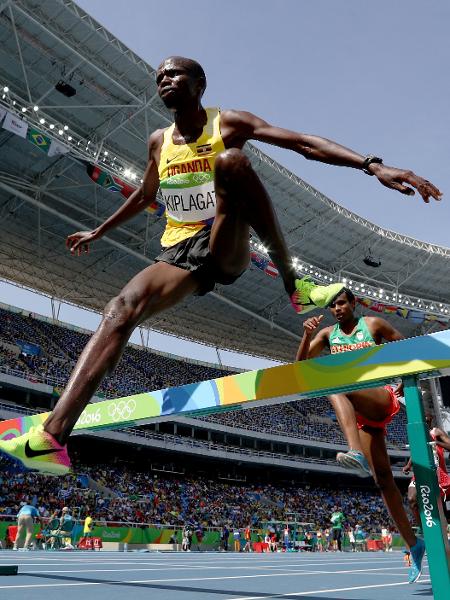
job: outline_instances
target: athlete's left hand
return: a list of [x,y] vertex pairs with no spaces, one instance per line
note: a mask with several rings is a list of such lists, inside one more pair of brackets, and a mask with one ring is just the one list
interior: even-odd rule
[[387,187],[398,191],[403,194],[411,196],[415,194],[414,188],[418,191],[425,203],[429,203],[431,198],[438,201],[442,199],[442,192],[429,181],[417,175],[413,172],[409,170],[405,170],[378,164],[370,167],[380,182]]

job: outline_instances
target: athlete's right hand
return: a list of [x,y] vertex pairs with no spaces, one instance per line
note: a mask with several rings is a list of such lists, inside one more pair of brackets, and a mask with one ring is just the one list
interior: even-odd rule
[[323,319],[323,315],[320,315],[316,317],[311,317],[307,319],[303,322],[304,333],[308,335],[312,335],[314,331],[318,328],[320,324]]
[[82,231],[74,233],[68,236],[66,240],[66,246],[70,251],[72,255],[77,255],[79,256],[83,253],[89,253],[89,244],[100,237],[97,229],[90,231]]

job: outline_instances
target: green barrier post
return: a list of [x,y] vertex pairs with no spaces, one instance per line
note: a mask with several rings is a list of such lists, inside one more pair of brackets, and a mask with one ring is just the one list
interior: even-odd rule
[[435,600],[448,600],[450,596],[450,551],[447,540],[446,525],[436,473],[436,467],[430,442],[429,433],[425,421],[424,409],[419,391],[417,387],[417,378],[413,376],[403,378],[408,422],[407,429],[413,467],[416,482],[417,498],[428,559],[431,580]]

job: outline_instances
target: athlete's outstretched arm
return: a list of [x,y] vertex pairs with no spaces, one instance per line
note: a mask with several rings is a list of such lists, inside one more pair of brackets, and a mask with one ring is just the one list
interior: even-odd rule
[[[352,167],[361,170],[364,166],[365,156],[328,139],[313,135],[295,132],[273,126],[251,113],[243,111],[224,111],[221,121],[221,127],[224,132],[229,132],[230,137],[234,137],[235,143],[241,147],[247,140],[256,140],[292,150],[302,155],[308,159],[340,166]],[[418,191],[427,204],[431,199],[440,200],[442,195],[438,188],[428,181],[417,175],[410,170],[391,167],[381,164],[373,163],[368,166],[368,170],[385,186],[407,195],[415,195],[414,187]]]
[[82,231],[69,235],[66,240],[66,245],[72,254],[80,255],[84,252],[89,252],[89,244],[97,239],[101,238],[109,230],[117,227],[122,223],[130,219],[135,216],[147,207],[155,199],[159,186],[158,164],[155,155],[155,151],[159,146],[159,141],[161,137],[161,131],[159,130],[151,135],[149,141],[149,158],[142,184],[129,197],[119,208],[116,212],[111,215],[105,222],[92,231]]

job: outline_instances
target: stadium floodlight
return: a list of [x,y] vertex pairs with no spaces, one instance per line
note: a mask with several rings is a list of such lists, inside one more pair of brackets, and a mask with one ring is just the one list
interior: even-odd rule
[[63,135],[63,130],[61,129],[59,129],[58,132],[59,135]]
[[39,123],[41,124],[45,124],[45,120],[44,118],[40,118]]
[[9,92],[9,88],[8,86],[4,86],[3,88],[3,92],[7,93]]
[[49,127],[50,129],[54,129],[55,125],[54,124],[50,124]]
[[104,156],[108,156],[108,151],[104,151]]
[[67,131],[69,129],[68,125],[64,125],[63,129],[65,130],[63,131]]
[[73,137],[72,139],[72,136],[69,135],[67,139],[69,140],[67,141],[72,141]]
[[27,108],[26,107],[22,107],[22,113],[26,113],[27,112]]
[[40,109],[39,108],[36,104],[33,108],[33,111],[36,112]]

